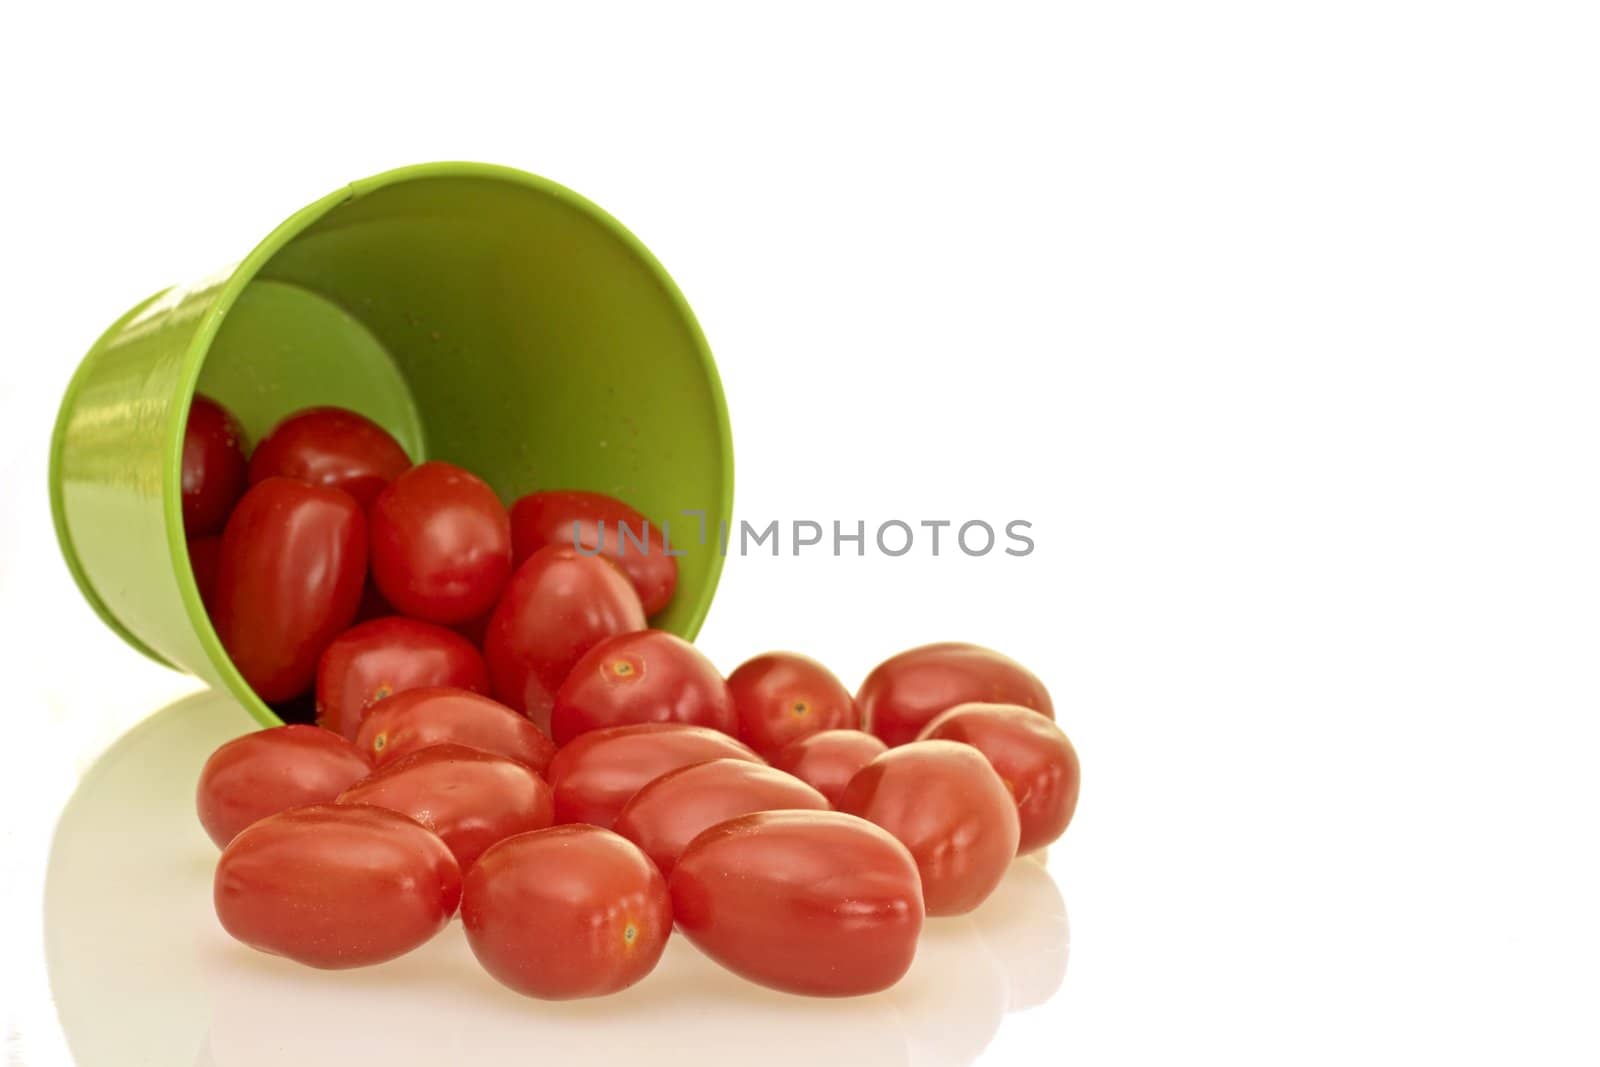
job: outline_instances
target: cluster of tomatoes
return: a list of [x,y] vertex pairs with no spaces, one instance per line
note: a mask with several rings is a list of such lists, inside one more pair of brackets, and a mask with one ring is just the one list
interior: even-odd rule
[[725,678],[692,644],[647,625],[676,589],[676,564],[641,514],[608,496],[576,492],[534,492],[506,509],[492,489],[469,472],[442,462],[415,464],[385,430],[353,412],[323,407],[289,416],[246,459],[238,424],[216,403],[196,397],[183,456],[184,515],[196,579],[217,633],[242,676],[267,701],[314,700],[317,725],[291,724],[231,740],[207,760],[196,793],[201,823],[221,849],[213,896],[223,928],[247,945],[321,968],[381,963],[423,944],[459,911],[472,952],[496,979],[527,995],[558,1000],[618,992],[651,972],[674,928],[734,973],[782,991],[838,997],[888,988],[909,969],[925,916],[964,914],[997,887],[1014,855],[1043,847],[1065,831],[1077,802],[1079,765],[1040,680],[1014,660],[971,644],[935,644],[906,651],[875,667],[854,696],[822,663],[790,652],[756,656]]

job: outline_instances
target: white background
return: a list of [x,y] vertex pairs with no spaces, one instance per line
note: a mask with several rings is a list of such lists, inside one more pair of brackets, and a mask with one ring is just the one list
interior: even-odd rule
[[1002,648],[1042,674],[1086,767],[1080,817],[1048,862],[1072,920],[1067,982],[1047,1004],[1007,1018],[983,1063],[1594,1063],[1600,1055],[1597,670],[1600,588],[1596,356],[1600,349],[1600,39],[1590,5],[1528,2],[1124,3],[1049,5],[592,6],[11,4],[0,29],[3,332],[0,336],[0,655],[6,675],[0,767],[4,1038],[12,1063],[51,1064],[61,1052],[39,955],[42,862],[57,812],[96,752],[190,683],[145,663],[102,629],[72,588],[49,531],[44,474],[47,433],[66,377],[101,330],[136,300],[238,258],[284,216],[346,181],[411,161],[468,157],[525,167],[575,188],[615,213],[662,259],[698,313],[724,374],[738,454],[737,513],[749,519],[1031,519],[1039,548],[1028,558],[732,559],[701,644],[724,668],[771,646],[811,650],[853,684],[884,654],[930,639],[969,639]]

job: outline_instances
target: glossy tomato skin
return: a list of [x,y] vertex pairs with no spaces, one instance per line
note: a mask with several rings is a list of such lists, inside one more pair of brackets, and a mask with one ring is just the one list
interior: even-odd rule
[[998,774],[976,748],[948,741],[918,741],[892,749],[872,761],[849,782],[837,807],[883,827],[909,849],[919,868],[926,905],[929,915],[963,915],[980,905],[1001,881],[1017,851],[1020,830],[1016,806]]
[[555,744],[526,718],[500,703],[465,689],[446,687],[422,687],[398,693],[375,704],[363,719],[356,738],[356,747],[380,768],[402,757],[434,745],[457,744],[514,759],[542,775],[556,752]]
[[414,820],[380,807],[330,804],[295,808],[260,820],[237,835],[219,858],[214,878],[214,904],[219,921],[231,936],[257,949],[323,969],[341,969],[385,962],[421,945],[446,925],[461,900],[461,875],[457,863],[439,838]]
[[672,929],[672,916],[665,884],[659,872],[637,848],[613,832],[577,824],[517,835],[490,848],[466,874],[462,908],[463,925],[472,951],[491,976],[517,992],[542,999],[561,1000],[612,994],[635,984],[655,968]]
[[795,776],[815,788],[835,807],[846,786],[855,774],[888,748],[877,736],[859,730],[825,730],[799,739],[787,745],[771,758],[773,766]]
[[224,847],[243,829],[264,817],[295,807],[331,802],[345,789],[371,772],[371,764],[351,742],[326,730],[307,725],[287,725],[243,735],[220,746],[203,765],[196,791],[196,809],[205,832],[220,847]]
[[560,749],[547,769],[547,777],[554,793],[556,822],[563,823],[585,822],[610,829],[625,804],[645,785],[661,775],[692,764],[727,758],[761,762],[757,755],[740,742],[718,731],[678,724],[654,723],[608,728],[587,733]]
[[556,692],[583,655],[609,637],[646,628],[645,615],[638,598],[625,576],[603,559],[581,555],[569,547],[550,546],[535,553],[517,568],[489,621],[482,641],[497,697],[548,731]]
[[318,487],[287,478],[270,478],[249,489],[228,520],[219,554],[212,619],[218,635],[240,673],[264,701],[286,701],[311,689],[321,653],[352,621],[360,601],[367,555],[366,524],[356,500],[339,490]]
[[818,791],[793,776],[764,765],[740,759],[719,759],[682,768],[661,776],[641,788],[621,810],[613,829],[640,847],[667,876],[686,847],[701,832],[737,816],[771,810],[829,810],[828,800]]
[[188,539],[187,543],[189,559],[196,585],[203,604],[209,614],[214,603],[217,571],[221,548],[221,536],[212,535]]
[[186,535],[192,538],[214,534],[222,530],[232,509],[246,489],[246,465],[243,430],[236,418],[218,403],[197,393],[191,403],[187,419],[181,462],[182,510]]
[[557,692],[551,719],[551,736],[561,746],[587,731],[635,723],[660,722],[702,726],[735,736],[739,724],[727,684],[715,667],[693,645],[674,635],[660,630],[644,630],[603,640],[577,661]]
[[668,554],[662,529],[626,503],[601,493],[567,490],[537,492],[518,499],[510,510],[514,555],[519,563],[549,544],[577,548],[611,560],[627,577],[642,602],[645,613],[652,616],[667,607],[676,588],[678,573],[676,557]]
[[445,462],[430,461],[409,469],[389,483],[377,496],[370,510],[372,576],[382,596],[402,614],[448,626],[469,621],[493,608],[509,575],[511,564],[510,524],[505,510],[494,491],[475,475]]
[[329,645],[319,661],[316,686],[318,724],[354,740],[365,715],[372,706],[391,695],[424,686],[450,686],[484,694],[490,688],[487,669],[480,653],[468,640],[450,629],[397,615],[366,621],[346,630]]
[[889,988],[910,969],[923,923],[924,903],[916,865],[905,847],[881,829],[861,819],[836,812],[776,811],[742,816],[717,825],[696,837],[684,852],[668,881],[678,929],[710,957],[746,979],[786,992],[831,997],[863,995]]
[[527,766],[515,760],[459,745],[445,744],[417,751],[385,765],[344,791],[337,800],[341,804],[373,805],[393,810],[413,818],[439,836],[465,871],[491,844],[517,834],[550,826],[553,818],[552,794],[547,784]]
[[1080,771],[1078,756],[1069,739],[1054,722],[1022,706],[974,703],[955,706],[932,720],[919,736],[919,740],[946,740],[969,744],[985,755],[1013,796],[1018,809],[1020,828],[1018,852],[1029,852],[1046,846],[1061,836],[1071,821],[1079,797]]
[[283,476],[347,491],[366,508],[384,487],[412,465],[409,457],[397,441],[380,426],[356,412],[336,407],[317,407],[296,412],[278,423],[255,448],[249,463],[249,480],[252,485],[272,476]]
[[726,680],[739,718],[739,737],[768,760],[784,746],[804,736],[826,730],[858,728],[859,720],[852,696],[836,676],[817,660],[795,653],[773,651],[742,663]]
[[889,658],[871,672],[859,690],[855,701],[865,727],[892,747],[911,741],[934,716],[958,704],[973,702],[1009,703],[1028,707],[1053,719],[1053,706],[1048,693],[1037,677],[1014,660],[980,646],[954,642],[921,646]]

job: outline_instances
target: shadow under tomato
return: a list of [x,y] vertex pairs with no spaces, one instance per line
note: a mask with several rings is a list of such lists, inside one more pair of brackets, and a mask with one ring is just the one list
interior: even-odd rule
[[1033,860],[1019,860],[992,899],[969,917],[929,920],[912,971],[893,990],[863,998],[824,1000],[784,995],[740,980],[674,936],[654,974],[626,992],[596,1000],[550,1003],[523,998],[499,985],[477,966],[456,922],[418,951],[381,966],[342,972],[317,971],[251,951],[225,936],[210,907],[210,876],[216,853],[194,819],[192,790],[200,766],[215,745],[252,727],[249,718],[227,697],[204,693],[165,708],[125,736],[88,772],[59,822],[47,881],[46,942],[52,987],[69,1044],[80,1067],[147,1062],[233,1067],[381,1062],[388,1067],[473,1061],[491,1054],[522,1053],[544,1064],[617,1062],[636,1055],[658,1066],[755,1061],[769,1067],[839,1060],[894,1067],[958,1067],[972,1062],[998,1031],[1006,1013],[1047,1000],[1063,979],[1067,947],[1066,910],[1049,874]]

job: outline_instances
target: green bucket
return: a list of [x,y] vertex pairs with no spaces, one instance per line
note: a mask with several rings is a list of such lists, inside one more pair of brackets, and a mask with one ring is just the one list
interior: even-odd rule
[[671,528],[680,563],[677,596],[651,624],[692,639],[709,609],[723,561],[715,538],[700,535],[732,514],[732,445],[725,402],[710,350],[686,302],[663,268],[629,232],[597,206],[555,183],[512,169],[475,163],[432,163],[394,170],[347,186],[292,215],[236,266],[196,284],[159,293],[117,320],[84,357],[62,400],[51,445],[50,490],[55,529],[64,556],[84,596],[107,624],[145,655],[231,691],[263,725],[280,722],[235,670],[206,617],[189,563],[181,515],[181,449],[188,409],[197,390],[236,412],[253,444],[282,416],[306,406],[330,404],[355,409],[388,428],[413,456],[454,462],[484,477],[508,501],[537,488],[578,488],[613,494]]

